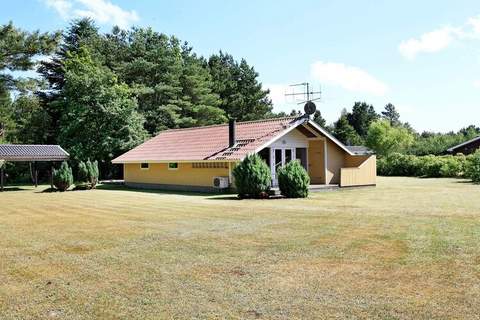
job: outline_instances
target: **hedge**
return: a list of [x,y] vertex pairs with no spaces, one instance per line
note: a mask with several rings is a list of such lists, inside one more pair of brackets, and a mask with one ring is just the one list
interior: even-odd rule
[[405,176],[428,177],[467,177],[467,168],[474,156],[465,156],[461,154],[456,155],[436,156],[432,155],[422,156],[407,155],[398,153],[394,153],[390,155],[377,160],[377,170],[379,175],[390,176]]
[[467,163],[466,170],[466,176],[476,183],[480,183],[480,150],[479,150],[474,154],[473,154]]

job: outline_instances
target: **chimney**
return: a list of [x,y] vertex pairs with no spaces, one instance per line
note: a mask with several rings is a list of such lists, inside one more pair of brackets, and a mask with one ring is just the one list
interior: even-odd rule
[[229,146],[230,148],[234,146],[236,143],[236,132],[235,134],[236,126],[236,119],[234,118],[230,118],[229,123]]

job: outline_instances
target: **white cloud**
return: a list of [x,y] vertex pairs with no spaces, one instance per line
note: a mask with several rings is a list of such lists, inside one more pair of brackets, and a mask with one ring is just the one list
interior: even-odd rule
[[480,36],[480,16],[476,16],[478,17],[469,18],[467,24],[468,25],[472,28],[472,36]]
[[480,39],[480,16],[476,16],[467,19],[467,20],[463,25],[455,27],[448,26],[437,29],[423,34],[418,37],[412,38],[401,42],[398,48],[401,54],[408,59],[412,60],[420,53],[434,53],[446,49],[456,41],[474,39]]
[[288,85],[278,84],[265,84],[264,86],[268,89],[270,90],[269,96],[272,101],[273,105],[279,105],[284,104],[286,103],[286,99],[285,95],[287,92]]
[[399,50],[402,55],[409,59],[414,59],[417,54],[423,52],[437,52],[446,48],[453,42],[456,37],[460,32],[460,30],[453,28],[449,27],[445,27],[440,29],[425,33],[417,39],[413,38],[405,41],[402,41],[399,46]]
[[49,7],[54,9],[60,16],[64,20],[75,18],[89,17],[102,24],[108,24],[117,25],[122,28],[126,28],[134,22],[139,20],[138,14],[133,10],[127,11],[107,0],[45,0],[45,4]]
[[66,20],[70,18],[70,12],[72,7],[71,3],[65,0],[46,0],[45,3],[48,7],[53,8],[60,15],[62,19]]
[[360,68],[346,65],[341,63],[323,62],[320,61],[313,64],[311,68],[312,77],[323,84],[327,84],[336,85],[350,91],[361,92],[379,96],[385,95],[389,90],[388,86],[384,83]]

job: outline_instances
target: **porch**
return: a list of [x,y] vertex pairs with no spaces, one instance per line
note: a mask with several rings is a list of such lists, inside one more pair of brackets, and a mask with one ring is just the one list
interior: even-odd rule
[[278,181],[277,174],[278,170],[292,160],[298,160],[310,176],[311,186],[311,191],[322,191],[351,186],[362,185],[374,185],[376,174],[376,156],[364,147],[347,147],[336,140],[327,133],[322,131],[308,123],[304,123],[264,147],[258,153],[270,167],[272,179],[272,188],[278,188]]
[[[339,189],[340,189],[340,185],[336,184],[310,184],[309,189],[310,192],[324,192],[335,191]],[[280,191],[278,187],[279,186],[275,187],[271,187],[271,194],[274,195],[280,195]]]

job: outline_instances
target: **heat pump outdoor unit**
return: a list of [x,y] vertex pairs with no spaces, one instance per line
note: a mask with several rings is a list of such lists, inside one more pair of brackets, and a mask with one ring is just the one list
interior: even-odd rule
[[213,180],[213,187],[216,188],[221,189],[225,189],[229,187],[229,178],[227,177],[214,177]]

